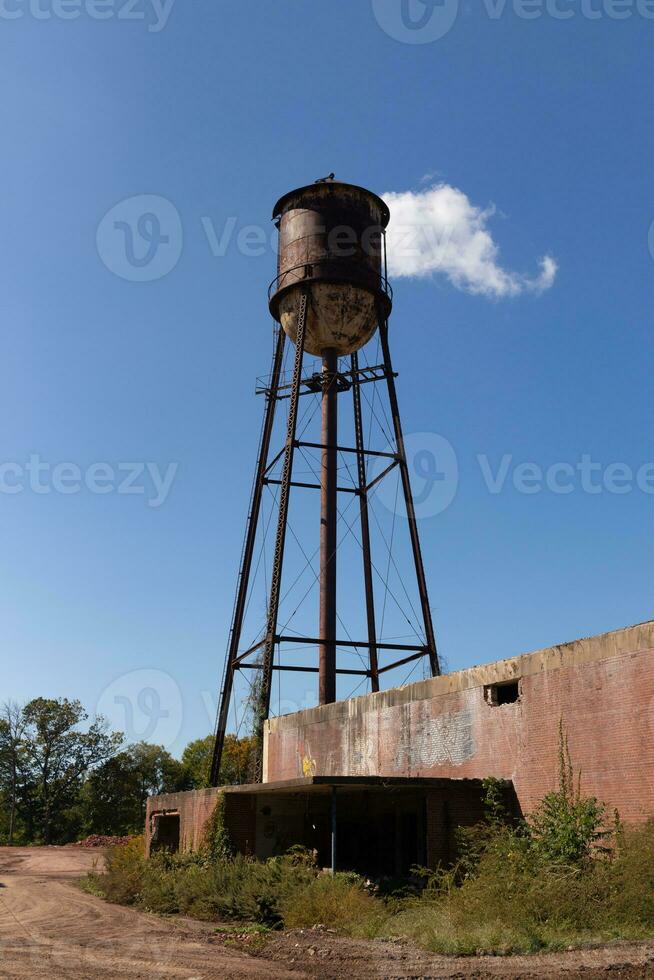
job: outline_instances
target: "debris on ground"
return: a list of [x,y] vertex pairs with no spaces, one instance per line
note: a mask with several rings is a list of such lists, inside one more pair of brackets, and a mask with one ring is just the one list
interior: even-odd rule
[[67,846],[90,848],[102,848],[120,846],[126,845],[131,840],[131,836],[117,836],[99,835],[95,834],[89,836],[82,840],[73,843]]

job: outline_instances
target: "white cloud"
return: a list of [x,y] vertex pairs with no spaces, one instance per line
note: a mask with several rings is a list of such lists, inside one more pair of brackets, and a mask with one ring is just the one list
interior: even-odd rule
[[539,260],[539,273],[532,275],[514,272],[503,268],[499,262],[499,248],[488,229],[488,221],[495,213],[494,206],[484,209],[474,206],[465,193],[445,183],[438,183],[420,192],[388,193],[383,195],[391,210],[392,217],[387,236],[389,273],[395,277],[425,278],[437,274],[445,275],[456,288],[471,293],[496,298],[515,296],[525,292],[540,294],[553,285],[558,269],[555,259],[548,255]]

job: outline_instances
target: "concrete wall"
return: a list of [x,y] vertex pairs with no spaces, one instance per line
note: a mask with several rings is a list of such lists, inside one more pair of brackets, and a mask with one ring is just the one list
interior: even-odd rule
[[[635,822],[654,816],[654,622],[637,626],[399,688],[271,720],[267,725],[264,767],[265,781],[283,780],[309,774],[331,775],[441,776],[455,778],[503,777],[513,782],[521,808],[527,812],[558,783],[558,720],[564,720],[575,770],[581,770],[583,791],[597,796],[611,808],[618,807],[624,821]],[[486,686],[519,679],[521,697],[517,703],[492,706],[485,695]]]

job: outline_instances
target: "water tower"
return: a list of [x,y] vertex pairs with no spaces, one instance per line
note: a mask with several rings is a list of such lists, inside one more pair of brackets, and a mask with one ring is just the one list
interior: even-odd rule
[[[256,670],[255,734],[260,738],[270,711],[273,671],[292,670],[318,674],[318,700],[321,705],[336,701],[337,675],[366,675],[372,691],[380,690],[380,674],[425,657],[431,676],[440,673],[388,339],[388,321],[392,306],[392,292],[386,276],[386,230],[391,214],[381,198],[361,187],[327,179],[287,193],[277,203],[272,214],[279,232],[278,273],[269,290],[269,309],[277,324],[272,369],[264,390],[266,406],[244,542],[217,720],[211,783],[217,784],[236,672]],[[377,484],[398,468],[408,528],[422,624],[421,643],[386,643],[377,631],[368,498]],[[312,489],[320,492],[318,621],[314,636],[285,635],[278,623],[291,490]],[[367,639],[347,639],[338,635],[337,578],[339,548],[337,538],[338,498],[341,492],[355,493],[358,500]],[[267,594],[265,624],[258,642],[242,650],[242,634],[264,489],[274,482],[278,489],[276,531]],[[361,387],[371,383],[385,383],[394,444],[382,453],[366,446],[362,414]],[[312,393],[320,399],[321,425],[319,442],[304,442],[298,431],[298,413],[301,397]],[[294,480],[294,458],[304,446],[320,452],[320,478],[313,483]],[[275,662],[275,649],[301,641],[314,653],[311,662],[290,666]],[[367,650],[365,670],[343,669],[337,664],[337,650],[355,647]],[[283,400],[289,401],[284,444],[270,456],[276,411]],[[351,395],[353,446],[339,443],[339,417],[346,395]],[[345,453],[356,460],[356,486],[339,487],[338,458]],[[360,366],[358,353],[379,331],[380,364]],[[290,380],[281,376],[288,339],[295,346]],[[306,354],[321,358],[321,370],[306,374],[304,368]],[[370,473],[371,461],[385,465],[372,481]],[[274,463],[282,464],[278,481],[270,478]],[[380,663],[380,654],[391,654],[391,663]]]

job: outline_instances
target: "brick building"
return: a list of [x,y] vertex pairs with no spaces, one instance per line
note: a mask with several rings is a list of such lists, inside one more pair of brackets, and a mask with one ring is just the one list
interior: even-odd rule
[[155,797],[148,800],[147,837],[187,849],[197,847],[219,794],[225,792],[227,827],[240,850],[266,857],[299,842],[316,848],[321,862],[328,865],[333,842],[337,842],[336,864],[384,873],[401,873],[413,862],[433,864],[452,858],[456,826],[474,822],[480,815],[481,779],[491,775],[504,780],[515,811],[526,813],[557,784],[560,721],[567,732],[574,769],[581,772],[582,792],[596,796],[630,824],[654,817],[654,621],[398,688],[269,720],[264,736],[264,784]]

